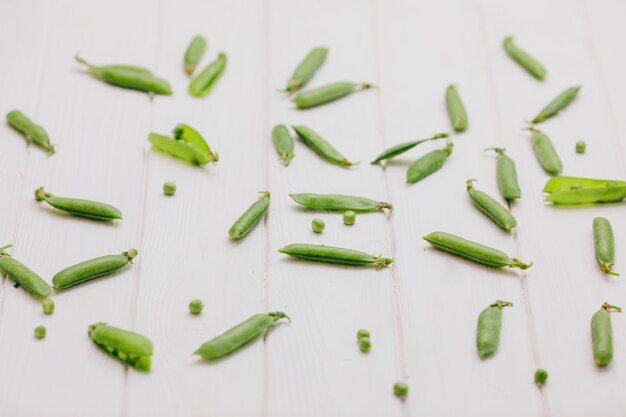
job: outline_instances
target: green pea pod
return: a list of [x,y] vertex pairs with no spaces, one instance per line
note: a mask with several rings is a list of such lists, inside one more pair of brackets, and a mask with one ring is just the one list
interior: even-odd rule
[[359,84],[355,83],[342,81],[320,87],[300,93],[292,99],[298,109],[307,109],[334,101],[356,92],[372,88],[372,84],[364,83]]
[[188,76],[192,75],[205,52],[207,44],[206,40],[201,36],[195,36],[190,43],[186,51],[184,58],[184,69]]
[[23,264],[10,256],[5,250],[13,245],[7,245],[0,248],[0,271],[9,276],[15,282],[15,286],[17,287],[21,286],[34,296],[43,298],[48,296],[51,292],[50,285],[38,275]]
[[252,317],[228,330],[224,333],[201,345],[194,353],[205,360],[214,360],[229,355],[255,339],[264,332],[268,332],[270,328],[274,326],[277,321],[283,318],[291,320],[284,312],[271,312],[269,313],[252,315]]
[[50,155],[55,152],[54,147],[51,143],[47,132],[40,126],[34,123],[26,116],[21,112],[17,110],[14,110],[7,113],[6,118],[9,125],[23,135],[27,141],[31,142],[43,149]]
[[507,267],[512,268],[518,268],[524,270],[531,267],[532,263],[526,264],[515,258],[510,257],[500,250],[493,248],[450,234],[443,232],[433,232],[423,238],[435,248],[452,254],[490,267],[499,268]]
[[327,141],[311,129],[305,126],[292,126],[300,139],[303,143],[314,151],[324,159],[329,162],[344,167],[349,167],[359,164],[351,162],[337,150]]
[[591,324],[592,342],[594,358],[595,361],[598,366],[603,367],[607,366],[611,362],[613,355],[613,335],[610,314],[610,310],[621,312],[621,308],[609,304],[605,302],[601,307],[592,317]]
[[468,125],[468,117],[465,108],[456,88],[455,85],[449,85],[446,90],[446,104],[449,116],[453,129],[457,132],[461,132],[466,130]]
[[66,268],[54,275],[52,282],[55,289],[65,289],[105,275],[113,272],[132,262],[133,258],[136,257],[138,253],[136,249],[132,248],[130,250],[117,255],[109,255],[96,258],[81,262],[75,265]]
[[165,95],[171,95],[172,91],[169,83],[165,80],[157,77],[145,68],[121,65],[94,66],[78,56],[74,58],[80,63],[86,65],[91,75],[100,80],[112,85],[128,89],[131,89],[151,93]]
[[336,247],[320,245],[304,244],[295,243],[297,244],[291,244],[279,250],[279,252],[295,258],[312,261],[357,266],[374,266],[378,269],[391,264],[394,260],[390,258],[386,258],[379,256],[373,256],[361,251]]
[[566,107],[573,101],[581,87],[582,86],[575,86],[568,89],[563,92],[553,100],[543,109],[539,113],[531,122],[535,124],[541,123],[550,118],[553,117]]
[[531,133],[531,142],[536,158],[546,172],[553,175],[557,175],[562,172],[563,168],[561,161],[549,137],[539,130],[532,128],[527,128]]
[[504,154],[505,148],[488,148],[484,150],[493,150],[498,154],[497,159],[496,174],[497,184],[502,197],[508,200],[516,199],[521,197],[521,192],[518,181],[515,163],[511,158]]
[[508,209],[507,209],[489,195],[481,191],[475,189],[473,185],[473,180],[468,180],[466,183],[466,189],[475,206],[477,207],[504,230],[508,231],[517,226],[516,220]]
[[217,153],[212,151],[208,144],[200,134],[200,133],[191,127],[185,124],[180,123],[173,129],[174,139],[189,143],[208,156],[209,162],[213,163],[218,162],[219,158]]
[[192,78],[188,88],[189,94],[195,97],[206,97],[210,92],[213,86],[225,69],[227,62],[227,56],[223,53],[219,53],[217,59],[206,67],[204,70]]
[[600,189],[616,187],[626,187],[626,181],[603,179],[597,179],[580,177],[562,176],[557,176],[549,180],[544,187],[543,192],[548,193],[552,193],[560,191],[564,191],[572,189]]
[[43,186],[35,190],[35,197],[36,201],[46,201],[50,206],[73,215],[96,220],[105,221],[122,220],[122,214],[118,209],[108,204],[95,201],[80,199],[63,197],[59,197],[45,191]]
[[550,194],[545,201],[555,204],[567,205],[578,204],[587,204],[613,202],[622,201],[626,196],[626,182],[615,180],[608,180],[585,178],[560,176],[550,179],[544,187],[543,192]]
[[483,310],[481,312],[478,319],[476,342],[479,355],[481,359],[491,356],[496,352],[499,345],[502,322],[502,309],[506,306],[512,306],[514,305],[510,302],[498,300]]
[[105,352],[123,363],[140,371],[149,372],[151,367],[151,357],[153,353],[153,344],[148,338],[135,332],[125,330],[108,325],[102,322],[98,322],[89,326],[88,333],[93,342]]
[[445,148],[432,151],[411,163],[407,169],[406,178],[407,183],[412,184],[420,181],[440,169],[444,164],[452,152],[453,144],[449,140]]
[[185,141],[173,139],[169,137],[155,133],[150,133],[148,139],[148,140],[156,150],[166,153],[186,162],[196,165],[204,165],[211,162],[211,157],[195,146]]
[[543,81],[546,77],[547,72],[543,65],[523,50],[516,46],[513,42],[513,36],[509,36],[504,39],[503,46],[508,55],[530,74],[537,79]]
[[235,222],[228,231],[230,237],[237,240],[244,237],[258,224],[269,208],[270,202],[270,192],[265,191],[261,193],[261,197],[248,208]]
[[612,270],[615,258],[615,245],[613,229],[610,223],[606,218],[600,217],[593,218],[593,230],[595,254],[597,260],[600,266],[602,272],[616,276],[620,275]]
[[392,158],[399,155],[404,153],[416,146],[422,143],[442,138],[448,138],[450,134],[446,133],[437,133],[430,138],[413,141],[406,142],[392,147],[386,150],[377,157],[370,163],[373,165],[380,165],[380,162],[387,161]]
[[331,194],[299,193],[301,194],[290,194],[290,197],[297,203],[314,210],[328,210],[345,212],[350,210],[356,212],[373,212],[385,209],[394,209],[390,203],[377,201],[363,197]]
[[285,91],[291,93],[300,89],[312,78],[315,73],[324,62],[329,48],[321,47],[317,47],[312,49],[295,70],[287,84]]
[[284,166],[288,166],[290,162],[294,156],[294,141],[286,126],[282,124],[274,126],[272,133],[272,138],[275,148],[279,155],[281,162]]

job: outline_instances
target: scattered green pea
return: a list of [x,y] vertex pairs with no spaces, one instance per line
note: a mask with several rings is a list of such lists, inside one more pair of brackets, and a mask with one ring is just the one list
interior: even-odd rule
[[36,202],[45,201],[51,206],[57,209],[76,216],[87,218],[95,220],[105,221],[122,220],[122,214],[118,209],[108,204],[95,201],[73,198],[59,197],[45,191],[43,186],[34,191]]
[[151,357],[153,353],[153,344],[148,338],[135,332],[130,331],[111,326],[103,322],[99,322],[89,326],[88,334],[94,343],[106,353],[119,360],[123,363],[140,371],[150,372],[151,364]]
[[562,172],[563,168],[561,161],[549,137],[539,130],[532,128],[527,128],[531,133],[531,141],[534,153],[538,161],[546,172],[553,175],[557,175]]
[[473,185],[473,180],[467,180],[466,185],[466,189],[473,203],[485,214],[504,230],[508,231],[517,226],[516,220],[507,208],[503,206],[489,195],[481,191],[475,189]]
[[356,92],[372,88],[372,85],[367,83],[357,83],[347,82],[338,82],[320,87],[300,93],[292,99],[298,109],[307,109],[334,101]]
[[468,119],[466,111],[455,85],[449,85],[446,90],[446,104],[449,116],[453,129],[457,132],[461,132],[466,130],[468,125]]
[[357,341],[364,337],[366,338],[370,338],[370,332],[366,329],[359,329],[356,335]]
[[229,236],[233,239],[240,239],[246,236],[260,221],[268,209],[270,204],[270,193],[265,191],[260,193],[261,197],[248,208],[235,222],[228,231]]
[[322,47],[317,47],[312,49],[300,64],[296,68],[287,84],[285,91],[291,93],[300,89],[308,82],[323,63],[327,55],[328,48]]
[[548,373],[546,370],[542,369],[537,369],[534,375],[534,379],[536,384],[540,386],[544,385],[546,382],[548,378]]
[[539,113],[531,122],[535,124],[540,123],[552,117],[553,117],[566,107],[573,101],[581,87],[582,86],[575,86],[568,89],[563,92],[553,100],[543,109]]
[[515,163],[511,158],[504,154],[505,148],[488,148],[484,151],[493,150],[497,153],[496,178],[498,187],[502,197],[508,200],[516,199],[521,197],[521,191],[518,182]]
[[201,345],[194,353],[205,360],[214,360],[225,356],[239,349],[239,348],[255,339],[263,332],[267,333],[279,319],[286,318],[291,322],[291,320],[284,312],[269,312],[271,313],[259,314],[254,315],[245,321],[235,326],[224,333]]
[[167,136],[155,133],[149,133],[148,140],[156,150],[168,154],[186,162],[196,165],[204,165],[210,162],[213,162],[210,156],[195,146],[188,142],[171,138]]
[[371,347],[371,342],[369,337],[363,337],[358,340],[360,352],[366,353],[370,351]]
[[440,169],[446,161],[452,152],[453,144],[449,140],[445,148],[432,151],[426,154],[409,165],[406,174],[406,181],[410,184],[416,183]]
[[281,163],[287,167],[294,156],[294,139],[285,125],[280,124],[275,126],[272,131],[272,138],[275,148],[279,155]]
[[606,218],[600,217],[593,218],[593,230],[595,254],[597,260],[600,266],[602,272],[615,276],[619,276],[619,274],[612,271],[615,257],[615,245],[613,229],[610,223]]
[[495,353],[498,347],[500,339],[500,335],[502,324],[502,308],[506,306],[513,306],[512,302],[497,300],[481,312],[478,319],[476,342],[479,355],[481,359],[490,356]]
[[363,252],[355,250],[322,245],[302,244],[291,244],[279,250],[279,252],[295,258],[306,260],[330,263],[334,263],[357,266],[374,266],[378,269],[391,264],[395,260],[388,258],[373,256]]
[[508,55],[530,74],[537,79],[543,81],[546,77],[547,72],[543,65],[523,50],[516,46],[513,42],[513,36],[509,36],[504,39],[503,46]]
[[295,202],[304,206],[307,208],[317,210],[344,211],[349,211],[364,213],[373,212],[384,209],[388,209],[392,210],[393,206],[389,203],[376,201],[365,197],[331,194],[299,193],[301,194],[290,194],[290,196]]
[[607,366],[611,362],[613,355],[613,336],[611,320],[609,312],[613,310],[620,312],[622,311],[620,307],[610,305],[605,302],[597,312],[592,317],[591,324],[592,342],[594,358],[597,365],[601,367]]
[[323,232],[325,228],[325,224],[323,220],[318,218],[314,218],[311,223],[312,231],[316,233],[321,233]]
[[55,308],[55,304],[53,299],[51,298],[45,298],[41,303],[44,314],[48,315],[53,313]]
[[626,182],[622,181],[560,176],[548,181],[544,187],[543,192],[550,194],[546,197],[545,201],[555,204],[565,205],[602,203],[622,201],[626,196]]
[[394,384],[393,389],[395,395],[400,398],[403,399],[407,396],[408,392],[408,385],[404,382],[399,381]]
[[19,261],[11,257],[11,255],[4,251],[13,245],[7,245],[0,248],[0,271],[11,278],[15,283],[16,288],[21,286],[36,297],[43,298],[47,297],[51,291],[50,287],[46,281]]
[[446,133],[436,133],[430,138],[413,141],[406,142],[392,147],[386,150],[377,157],[370,163],[373,165],[381,165],[382,161],[387,161],[399,155],[404,153],[418,145],[422,143],[443,138],[448,138],[450,134]]
[[31,121],[30,119],[21,112],[17,110],[13,110],[6,114],[6,120],[10,126],[22,134],[28,142],[31,142],[43,149],[50,155],[55,152],[54,147],[51,143],[47,132],[40,126]]
[[188,47],[185,54],[184,59],[184,69],[188,76],[192,75],[205,52],[207,44],[206,40],[201,36],[198,35],[193,38]]
[[45,338],[47,331],[45,326],[41,325],[40,325],[36,327],[35,326],[34,333],[35,338],[40,339],[41,339]]
[[197,315],[201,313],[204,307],[204,303],[199,299],[195,299],[189,302],[189,310],[191,314]]
[[343,216],[343,223],[346,225],[354,225],[354,224],[356,220],[356,214],[355,212],[350,210],[351,211],[346,211]]
[[180,123],[173,130],[174,139],[187,143],[195,147],[206,155],[210,163],[214,163],[218,162],[219,158],[218,154],[216,152],[212,151],[208,144],[200,134],[200,133],[188,125]]
[[223,53],[219,53],[218,58],[199,73],[191,79],[188,89],[190,95],[197,97],[206,97],[210,92],[213,86],[225,69],[227,62],[227,56]]
[[423,238],[435,248],[452,254],[490,267],[499,268],[507,267],[512,268],[518,268],[524,270],[531,267],[532,263],[526,264],[515,258],[511,258],[502,251],[450,234],[443,232],[433,232]]
[[328,162],[344,167],[348,167],[359,164],[351,162],[331,145],[331,144],[311,129],[305,126],[291,126],[296,132],[301,141]]
[[163,193],[168,196],[173,196],[176,192],[176,188],[177,190],[176,184],[173,182],[165,182],[163,185]]
[[581,140],[579,141],[577,141],[575,146],[576,152],[576,153],[580,154],[584,154],[586,150],[586,145],[585,141]]
[[111,273],[122,268],[132,261],[138,254],[137,249],[131,248],[131,249],[116,255],[107,255],[84,261],[66,268],[55,274],[52,280],[55,289],[65,289],[94,279]]

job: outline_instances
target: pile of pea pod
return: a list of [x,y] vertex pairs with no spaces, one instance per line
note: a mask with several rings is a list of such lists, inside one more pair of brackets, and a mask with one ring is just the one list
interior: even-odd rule
[[[541,168],[553,177],[545,184],[546,202],[553,205],[595,204],[617,202],[626,198],[626,181],[562,176],[563,164],[549,136],[536,127],[563,112],[576,98],[582,87],[574,86],[565,90],[542,109],[522,128],[528,131],[531,146]],[[114,254],[107,254],[66,267],[52,277],[52,285],[7,252],[11,244],[0,248],[0,270],[41,302],[44,314],[52,314],[56,308],[50,293],[70,290],[127,267],[140,254],[133,248]],[[389,161],[414,149],[423,143],[443,141],[442,146],[413,160],[406,169],[406,184],[415,184],[442,170],[453,153],[454,138],[469,128],[469,116],[456,85],[451,84],[445,87],[444,100],[453,133],[440,132],[425,138],[397,144],[381,152],[370,164],[386,169],[397,169]],[[326,60],[330,49],[316,46],[301,61],[281,91],[301,111],[328,104],[377,87],[367,82],[339,81],[303,91]],[[509,209],[522,195],[515,162],[503,148],[487,148],[496,154],[496,180],[504,205],[487,193],[476,188],[476,179],[467,179],[464,190],[478,211],[507,233],[519,224]],[[153,346],[149,338],[132,331],[97,322],[84,329],[94,344],[104,352],[127,366],[143,371],[150,371]],[[359,165],[341,152],[316,129],[301,125],[276,124],[271,131],[271,139],[281,164],[287,167],[295,160],[296,138],[325,162],[347,169]],[[282,311],[256,314],[200,345],[194,353],[203,360],[215,360],[231,354],[273,328],[280,319],[292,319]],[[425,241],[437,250],[495,269],[510,268],[525,270],[532,267],[533,262],[524,262],[495,248],[442,231],[434,231],[423,237]],[[218,155],[195,128],[181,123],[174,128],[171,136],[149,132],[148,139],[154,149],[189,164],[201,166],[218,162]],[[278,251],[298,261],[346,265],[379,269],[392,266],[395,259],[369,254],[356,249],[295,242],[287,244]],[[345,225],[357,227],[357,215],[379,212],[392,213],[393,204],[361,196],[309,193],[289,194],[293,201],[307,210],[340,212]],[[90,76],[111,85],[155,95],[173,95],[170,84],[144,67],[118,64],[95,66],[76,55],[76,60],[85,67]],[[195,36],[184,53],[181,68],[190,78],[187,93],[196,98],[206,98],[226,70],[228,56],[222,52],[201,71],[194,75],[206,52],[207,42],[202,36]],[[101,222],[116,222],[124,220],[121,210],[107,203],[82,198],[58,196],[49,192],[42,186],[33,191],[35,200],[67,214]],[[510,301],[497,300],[488,304],[478,315],[476,329],[476,352],[481,359],[495,355],[499,346],[504,307],[514,306]],[[621,311],[620,307],[599,300],[600,307],[591,318],[590,338],[593,346],[593,359],[598,366],[607,366],[613,358],[611,311]],[[596,217],[591,226],[599,271],[611,276],[620,275],[613,270],[615,259],[615,238],[609,219]],[[226,231],[230,239],[239,240],[249,235],[267,214],[271,201],[270,191],[263,191]],[[12,110],[6,116],[7,122],[29,142],[42,149],[54,159],[55,148],[48,133],[19,110]],[[541,63],[507,37],[503,43],[504,51],[523,69],[539,81],[545,80],[548,72]],[[357,334],[360,351],[366,354],[371,349],[370,332],[362,328]],[[393,390],[400,399],[406,397],[408,390],[406,383],[398,381]],[[543,368],[534,372],[535,381],[539,386],[547,382],[548,374]],[[310,225],[315,233],[324,233],[326,223],[315,217]],[[189,303],[190,314],[201,314],[204,305],[200,299]],[[166,195],[175,196],[176,184],[167,181],[163,188]],[[39,339],[46,337],[46,328],[38,325],[34,335]],[[585,153],[585,142],[577,142],[576,152]],[[463,192],[462,183],[457,192]]]

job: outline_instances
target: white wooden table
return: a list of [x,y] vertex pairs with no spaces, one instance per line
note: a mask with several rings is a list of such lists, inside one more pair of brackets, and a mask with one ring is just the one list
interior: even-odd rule
[[[617,235],[617,271],[626,272],[626,218],[623,204],[578,208],[546,207],[540,191],[548,178],[533,157],[528,135],[519,128],[564,88],[582,83],[580,97],[561,115],[541,126],[553,139],[568,175],[623,179],[626,175],[625,1],[619,0],[544,1],[458,0],[438,1],[168,0],[48,1],[0,0],[0,114],[17,107],[47,129],[58,149],[53,157],[29,145],[5,124],[0,125],[1,243],[14,243],[12,254],[46,278],[78,261],[135,247],[140,251],[135,265],[118,274],[53,296],[58,307],[52,316],[44,316],[37,301],[5,279],[0,290],[0,416],[128,417],[264,416],[617,416],[626,414],[626,317],[613,313],[615,360],[607,369],[597,369],[592,358],[589,320],[604,300],[626,307],[626,284],[600,274],[593,255],[591,219],[599,214],[610,219]],[[448,83],[456,83],[470,115],[470,130],[455,137],[454,153],[441,171],[411,187],[404,183],[406,163],[437,145],[423,145],[384,170],[367,163],[382,150],[397,143],[450,129],[442,97]],[[370,81],[381,87],[311,111],[297,111],[277,90],[311,46],[329,45],[329,58],[309,86],[341,80]],[[512,209],[520,224],[516,233],[504,233],[475,209],[465,193],[465,179],[478,178],[477,187],[497,197],[494,157],[482,149],[502,145],[517,162],[523,197]],[[201,363],[190,354],[200,344],[255,313],[281,309],[292,316],[294,324],[277,326],[265,341],[258,340],[231,357],[213,364]],[[321,236],[310,232],[311,214],[298,209],[289,197],[290,192],[344,193],[391,201],[397,207],[390,217],[377,213],[358,216],[355,227],[343,226],[340,214],[320,213],[328,226]],[[82,73],[72,59],[76,51],[95,63],[126,63],[147,66],[171,82],[176,95],[150,100],[143,94],[107,86]],[[96,348],[87,337],[87,325],[99,321],[138,331],[154,341],[153,371],[148,374],[128,370]],[[491,270],[434,251],[421,238],[434,230],[448,231],[504,250],[536,265],[524,273]],[[329,165],[299,143],[291,167],[280,167],[268,134],[275,123],[309,125],[362,165],[348,170]],[[219,167],[194,168],[150,150],[146,138],[150,131],[167,133],[180,121],[198,128],[220,155]],[[276,251],[294,241],[349,247],[396,258],[395,266],[380,271],[297,262]],[[227,70],[207,100],[188,97],[181,59],[189,40],[198,32],[209,39],[209,53],[202,66],[223,50],[230,56]],[[33,190],[44,184],[51,193],[108,201],[123,210],[125,220],[110,225],[63,216],[34,201]],[[480,361],[475,350],[475,324],[480,310],[498,298],[516,304],[505,310],[501,346],[494,358]],[[226,237],[228,228],[262,189],[272,191],[270,215],[244,240],[235,244]],[[500,44],[508,33],[547,66],[549,74],[545,83],[536,82],[505,55]],[[371,331],[373,347],[368,355],[359,353],[354,332],[363,326]],[[411,391],[404,404],[392,395],[392,385],[396,380],[407,380]],[[186,303],[193,298],[202,298],[207,305],[201,317],[189,316]],[[539,390],[532,381],[537,367],[550,371],[548,385]],[[162,184],[169,179],[177,182],[179,192],[172,199],[162,195]],[[31,335],[36,325],[45,324],[49,335],[40,342]],[[575,154],[574,143],[586,139],[587,154]]]

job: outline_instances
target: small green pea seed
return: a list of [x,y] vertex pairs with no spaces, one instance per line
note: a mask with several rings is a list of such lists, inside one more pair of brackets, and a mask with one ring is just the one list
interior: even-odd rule
[[171,196],[175,194],[176,192],[176,184],[172,182],[165,182],[163,185],[163,191],[165,195]]
[[542,369],[537,369],[534,375],[534,379],[536,384],[540,386],[544,384],[547,380],[548,378],[548,374],[546,370]]
[[370,337],[370,333],[368,330],[364,329],[359,329],[357,332],[356,337],[357,335],[357,340],[359,340],[364,337],[368,338]]
[[46,335],[46,329],[45,327],[40,325],[41,326],[37,326],[34,330],[34,335],[37,339],[41,339],[45,337]]
[[359,348],[361,352],[366,353],[370,351],[371,346],[371,342],[369,338],[370,337],[362,337],[358,340],[359,344]]
[[204,305],[202,301],[198,299],[193,299],[189,304],[189,310],[191,314],[195,314],[196,315],[201,313],[204,307]]
[[54,300],[50,298],[46,298],[41,303],[43,311],[46,314],[51,314],[54,312],[55,306]]
[[344,224],[347,225],[352,225],[355,223],[356,219],[356,213],[353,211],[347,211],[344,213],[343,220]]
[[581,141],[583,140],[576,142],[576,153],[582,154],[585,153],[586,148],[586,144],[585,141]]
[[316,219],[313,219],[311,225],[313,232],[318,233],[322,233],[325,228],[325,224],[323,220],[318,218],[314,218]]
[[408,393],[408,385],[404,382],[399,381],[395,383],[393,387],[394,393],[397,397],[404,398]]

